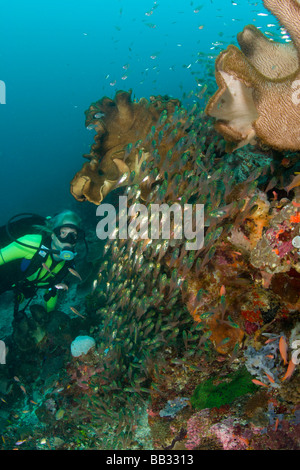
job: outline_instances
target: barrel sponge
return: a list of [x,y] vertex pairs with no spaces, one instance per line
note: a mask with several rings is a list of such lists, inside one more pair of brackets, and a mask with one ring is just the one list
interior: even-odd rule
[[87,354],[94,346],[95,348],[95,341],[92,337],[88,336],[77,336],[71,344],[71,353],[73,357],[78,357],[82,355]]

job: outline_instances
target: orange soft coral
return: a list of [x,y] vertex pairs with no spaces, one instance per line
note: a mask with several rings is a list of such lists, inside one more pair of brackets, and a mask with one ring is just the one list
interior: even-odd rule
[[290,222],[293,223],[299,223],[300,221],[300,212],[296,212],[296,215],[292,215],[290,218]]
[[241,328],[233,327],[224,322],[220,319],[219,315],[214,315],[207,323],[208,328],[212,331],[210,338],[217,352],[224,355],[232,352],[236,344],[240,344],[242,341],[244,336],[244,332]]

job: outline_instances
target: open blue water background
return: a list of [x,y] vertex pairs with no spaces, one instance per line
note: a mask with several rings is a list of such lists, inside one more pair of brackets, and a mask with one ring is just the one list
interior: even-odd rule
[[25,0],[0,1],[0,79],[6,84],[6,104],[0,104],[0,224],[4,224],[9,217],[21,212],[37,212],[43,215],[51,215],[65,208],[76,208],[77,203],[69,193],[69,183],[84,161],[82,154],[87,153],[93,141],[93,131],[86,130],[84,112],[92,102],[106,95],[112,98],[118,89],[131,90],[137,99],[155,94],[167,94],[181,99],[192,90],[200,89],[212,73],[216,56],[231,43],[236,44],[236,34],[251,22],[277,39],[285,33],[278,26],[278,22],[263,6],[262,0],[157,0],[88,0]]

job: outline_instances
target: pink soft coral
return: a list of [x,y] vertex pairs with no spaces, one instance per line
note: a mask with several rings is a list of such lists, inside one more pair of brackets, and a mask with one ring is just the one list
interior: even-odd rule
[[187,424],[187,437],[188,439],[185,446],[188,450],[193,450],[199,446],[204,435],[206,435],[209,430],[209,426],[211,425],[210,416],[210,409],[204,409],[199,412],[192,415]]

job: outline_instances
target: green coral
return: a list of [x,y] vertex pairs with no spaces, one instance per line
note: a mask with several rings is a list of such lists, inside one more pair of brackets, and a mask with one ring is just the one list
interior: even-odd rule
[[217,377],[213,377],[206,381],[199,384],[195,389],[191,399],[192,406],[196,409],[201,409],[219,407],[223,405],[232,403],[237,397],[256,391],[257,387],[252,383],[251,376],[245,367],[242,367],[236,372],[227,376],[223,382],[215,384]]

